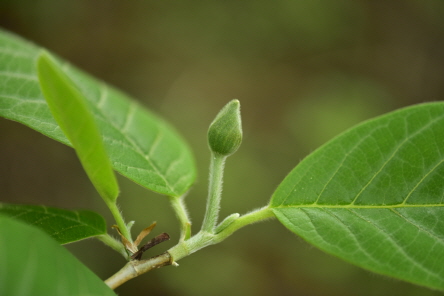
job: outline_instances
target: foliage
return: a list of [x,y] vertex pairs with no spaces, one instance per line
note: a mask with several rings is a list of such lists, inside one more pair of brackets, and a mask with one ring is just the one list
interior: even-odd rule
[[65,244],[81,240],[94,236],[103,235],[106,233],[106,223],[102,216],[94,212],[85,210],[73,211],[65,210],[57,208],[43,206],[8,204],[0,204],[0,214],[20,220],[39,228],[44,231],[61,244]]
[[444,222],[440,217],[444,217],[442,177],[444,173],[444,139],[438,135],[444,134],[444,103],[429,103],[400,110],[359,125],[328,143],[306,158],[286,177],[272,197],[271,206],[279,219],[285,226],[311,243],[332,254],[371,270],[439,289],[444,288],[444,268],[435,262],[444,256]]
[[[444,103],[422,104],[399,110],[361,124],[340,135],[308,156],[280,184],[267,206],[244,215],[232,214],[217,225],[222,189],[223,171],[226,157],[236,151],[242,138],[238,100],[232,101],[217,116],[208,133],[212,154],[210,170],[210,182],[207,207],[202,229],[193,236],[183,197],[195,179],[194,161],[187,145],[168,124],[127,97],[64,63],[55,61],[36,47],[8,33],[0,33],[0,113],[3,117],[18,121],[52,138],[74,147],[89,177],[111,210],[122,234],[124,246],[132,245],[130,231],[131,224],[124,223],[116,204],[118,187],[109,165],[130,179],[154,191],[168,196],[179,219],[182,233],[178,244],[160,256],[141,261],[132,260],[106,283],[113,288],[144,271],[170,264],[204,247],[221,242],[243,226],[275,217],[286,227],[317,247],[367,269],[435,289],[444,290],[444,251],[443,198],[444,186],[441,180],[444,173],[443,161]],[[27,253],[26,261],[17,261],[19,266],[4,264],[0,277],[1,282],[10,280],[6,268],[12,267],[14,276],[22,269],[28,270],[28,281],[47,276],[42,282],[56,276],[57,265],[52,266],[48,272],[37,272],[48,258],[45,251],[60,252],[59,260],[80,270],[81,278],[88,279],[84,284],[74,277],[59,281],[69,289],[87,289],[111,292],[69,256],[64,254],[48,236],[23,223],[1,216],[0,237],[24,242],[34,231],[42,243],[42,256],[35,262],[29,263],[31,247],[22,243],[20,249],[11,248],[11,242],[1,244],[1,256],[21,259],[18,250]],[[136,253],[140,254],[163,239],[158,236],[137,250],[116,246],[116,241],[100,232],[88,234],[86,230],[69,236],[72,241],[94,235],[129,258]],[[44,208],[34,208],[33,214],[23,221],[37,225],[48,214]],[[228,125],[237,134],[227,142],[220,132]],[[15,218],[25,217],[30,207],[15,207]],[[12,296],[19,287],[18,281],[11,281],[5,293]],[[70,212],[52,209],[64,218],[64,223],[69,223]],[[57,239],[50,223],[38,225]],[[38,289],[31,285],[24,285],[24,289]],[[95,171],[104,167],[103,174]],[[99,219],[99,214],[90,214]]]
[[0,276],[2,284],[0,286],[0,294],[13,296],[28,295],[117,295],[93,273],[64,248],[38,228],[0,214],[0,256],[2,264],[0,266]]
[[118,184],[107,155],[93,116],[89,111],[89,109],[80,92],[70,80],[50,57],[48,54],[44,53],[39,56],[37,65],[39,81],[40,85],[48,106],[56,121],[73,146],[84,168],[90,179],[105,202],[113,203],[117,198],[119,191]]
[[[102,135],[104,144],[111,162],[115,170],[139,184],[162,194],[177,196],[184,194],[194,181],[196,173],[193,158],[187,145],[174,130],[164,121],[135,102],[122,93],[94,79],[72,67],[65,63],[61,66],[87,100]],[[0,92],[0,115],[6,118],[20,122],[64,144],[71,145],[69,141],[57,124],[52,115],[40,89],[35,61],[41,52],[39,48],[6,32],[0,32],[0,69],[2,78]]]

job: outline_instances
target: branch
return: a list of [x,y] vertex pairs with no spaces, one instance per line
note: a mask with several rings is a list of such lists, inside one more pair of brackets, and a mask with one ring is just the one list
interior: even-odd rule
[[158,268],[168,265],[171,265],[172,263],[171,257],[168,252],[162,254],[151,258],[146,260],[134,260],[130,261],[120,270],[104,282],[113,290],[129,280],[149,271]]
[[[230,221],[224,221],[219,233],[213,234],[203,231],[201,231],[186,241],[181,241],[175,246],[164,253],[146,260],[131,260],[120,270],[104,282],[113,290],[129,280],[154,269],[169,265],[173,265],[178,266],[177,261],[184,257],[189,255],[194,252],[205,247],[222,241],[239,229],[247,225],[275,217],[272,210],[267,206],[256,210],[239,217],[231,215]],[[141,247],[139,251],[143,252],[151,246],[166,238],[165,234],[161,234],[147,243],[145,246]]]

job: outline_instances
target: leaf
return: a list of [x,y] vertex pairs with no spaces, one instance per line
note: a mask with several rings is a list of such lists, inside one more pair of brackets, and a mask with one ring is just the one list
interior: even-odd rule
[[38,77],[43,94],[54,118],[75,149],[78,156],[89,178],[103,199],[110,202],[115,202],[119,193],[119,187],[104,147],[101,136],[97,127],[93,116],[86,105],[85,99],[73,83],[47,53],[42,53],[37,60]]
[[[185,193],[195,180],[196,174],[194,159],[186,143],[169,124],[120,92],[96,80],[67,64],[63,62],[62,67],[64,71],[75,84],[86,98],[97,123],[111,163],[115,170],[137,183],[159,193],[172,196],[180,196]],[[0,30],[0,116],[20,122],[60,142],[71,145],[53,118],[40,90],[36,70],[36,61],[41,49],[9,33]]]
[[27,295],[36,295],[55,296],[64,295],[68,296],[89,295],[116,295],[106,284],[64,248],[39,229],[8,217],[0,215],[0,286],[0,295],[18,296]]
[[35,226],[41,229],[61,244],[66,244],[106,233],[106,223],[103,217],[94,212],[85,210],[73,211],[50,207],[43,206],[8,204],[0,203],[0,214],[2,214]]
[[396,111],[354,127],[323,146],[303,160],[283,181],[272,196],[270,206],[283,225],[319,248],[369,270],[436,289],[444,290],[444,124],[444,102],[418,105]]

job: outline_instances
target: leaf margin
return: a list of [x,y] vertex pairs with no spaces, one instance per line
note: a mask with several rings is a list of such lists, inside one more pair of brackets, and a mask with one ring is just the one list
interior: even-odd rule
[[[107,234],[107,228],[105,220],[101,215],[93,211],[87,210],[68,210],[59,208],[40,205],[14,204],[0,203],[0,214],[6,216],[19,220],[25,223],[41,229],[60,244],[66,244],[97,236]],[[77,227],[86,227],[89,229],[88,233],[74,239],[72,237],[68,239],[63,232],[73,230],[71,229]],[[78,225],[70,224],[68,230],[66,227],[62,228],[59,219],[78,222]],[[34,218],[30,219],[29,214],[35,214]],[[74,214],[78,219],[77,221],[73,216]],[[52,218],[52,222],[48,223]]]
[[103,281],[62,246],[57,243],[40,229],[4,215],[0,214],[1,227],[0,236],[5,239],[0,239],[0,257],[2,261],[0,268],[0,278],[3,283],[0,287],[0,294],[5,295],[27,295],[31,290],[33,294],[58,295],[63,291],[63,295],[117,295]]
[[[75,83],[79,87],[80,91],[88,97],[88,103],[94,110],[94,117],[98,121],[101,132],[109,127],[104,126],[114,119],[108,116],[107,111],[103,113],[96,113],[103,110],[97,105],[102,96],[107,96],[112,103],[122,104],[122,108],[126,108],[131,104],[135,106],[143,120],[152,120],[160,131],[165,132],[164,136],[170,141],[162,144],[169,146],[172,142],[176,146],[177,150],[166,149],[175,155],[179,158],[171,163],[167,170],[159,166],[157,172],[147,167],[148,163],[144,163],[142,169],[132,163],[135,157],[146,162],[148,155],[138,153],[146,147],[132,147],[133,143],[129,143],[133,150],[130,162],[122,161],[117,151],[125,146],[114,146],[118,141],[104,139],[106,148],[112,160],[112,164],[115,170],[132,181],[150,190],[160,194],[175,197],[179,197],[185,194],[194,183],[197,175],[195,160],[188,144],[173,126],[163,118],[115,87],[108,85],[104,82],[80,70],[54,55],[57,60],[61,62],[64,71]],[[32,113],[43,117],[45,121],[38,121],[27,114],[22,114],[10,110],[21,107],[21,103],[6,98],[4,93],[0,93],[0,116],[23,124],[57,141],[72,147],[69,141],[49,114],[49,109],[41,104],[42,100],[35,91],[35,86],[32,86],[30,99],[27,103],[31,104]],[[36,82],[34,65],[38,54],[43,48],[24,38],[0,28],[0,59],[3,54],[8,54],[8,61],[11,56],[27,60],[19,66],[21,73],[11,74],[22,77],[26,80],[20,81],[20,86]],[[158,182],[159,178],[157,174],[171,181],[169,185],[163,185]],[[160,164],[156,162],[161,156],[155,156],[155,162],[150,163],[155,166]],[[171,176],[171,170],[178,170],[178,174]],[[137,140],[145,137],[145,135],[136,136]],[[118,125],[110,126],[111,128],[118,129]]]
[[[359,128],[368,124],[396,114],[400,114],[414,108],[423,108],[439,106],[440,110],[444,111],[444,104],[443,102],[429,102],[406,107],[394,111],[363,122],[347,130],[320,147],[315,151],[309,155],[288,174],[275,191],[270,199],[269,206],[280,222],[287,228],[311,244],[330,254],[331,254],[351,263],[372,271],[378,273],[383,274],[433,289],[444,290],[444,280],[441,280],[440,284],[427,282],[426,280],[419,280],[414,277],[407,278],[403,275],[396,273],[382,272],[381,270],[365,264],[351,260],[345,256],[339,251],[335,251],[336,246],[325,246],[323,243],[315,242],[314,235],[309,233],[301,228],[302,226],[292,223],[289,218],[284,215],[284,212],[293,208],[293,212],[305,210],[315,212],[316,209],[328,209],[332,211],[339,209],[352,209],[373,208],[377,209],[386,208],[410,208],[419,206],[409,206],[407,202],[409,195],[403,200],[403,204],[399,204],[376,206],[362,204],[354,205],[354,200],[351,205],[346,203],[337,205],[322,203],[318,203],[319,198],[313,201],[313,199],[307,199],[305,203],[300,198],[300,204],[288,205],[284,205],[294,191],[297,186],[310,186],[303,183],[299,184],[304,178],[307,170],[299,172],[299,178],[296,173],[301,163],[305,165],[323,153],[324,149],[336,141],[351,134]],[[435,206],[444,214],[444,204],[442,198],[440,203],[435,205],[431,204],[424,204],[424,209]],[[292,178],[299,181],[295,184],[285,189],[283,184]],[[319,215],[312,214],[312,219],[321,219]],[[444,243],[444,234],[438,239]],[[317,232],[316,228],[312,228],[308,226],[313,232]],[[443,163],[442,159],[434,168]],[[444,112],[441,115],[441,122],[444,116]],[[295,216],[294,221],[300,219]],[[319,196],[324,192],[320,191]],[[440,274],[444,275],[443,270]],[[417,185],[411,192],[417,188]],[[315,195],[312,192],[308,194]],[[443,220],[440,224],[444,224]],[[329,227],[325,224],[324,227]]]

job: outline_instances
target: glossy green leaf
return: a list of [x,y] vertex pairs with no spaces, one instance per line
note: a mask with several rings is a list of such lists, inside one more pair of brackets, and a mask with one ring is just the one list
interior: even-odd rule
[[50,56],[46,53],[42,53],[37,60],[38,77],[41,89],[54,118],[75,149],[78,156],[89,178],[103,199],[112,202],[116,200],[119,193],[119,187],[104,147],[101,136],[98,129],[93,116],[88,107],[85,99],[75,85]]
[[87,295],[116,295],[106,284],[63,247],[58,244],[45,233],[39,229],[12,218],[0,215],[0,295],[16,296],[33,295],[57,296],[62,295],[70,296]]
[[307,157],[287,176],[274,193],[270,206],[280,221],[288,228],[319,248],[369,270],[444,291],[444,102],[418,105],[400,110],[361,124],[334,139]]
[[5,204],[0,204],[0,214],[8,216],[40,228],[61,244],[64,244],[81,240],[94,236],[101,235],[106,233],[106,222],[102,216],[94,212],[85,210],[73,211],[50,207],[31,205]]
[[[100,82],[67,64],[62,62],[63,70],[75,84],[88,102],[103,137],[103,141],[112,165],[114,169],[130,179],[154,191],[171,196],[179,196],[185,193],[195,180],[196,171],[193,157],[186,143],[169,124],[140,105],[124,94]],[[9,33],[0,30],[0,116],[20,122],[54,139],[66,144],[71,145],[54,119],[45,101],[40,89],[36,71],[36,60],[42,49]]]

